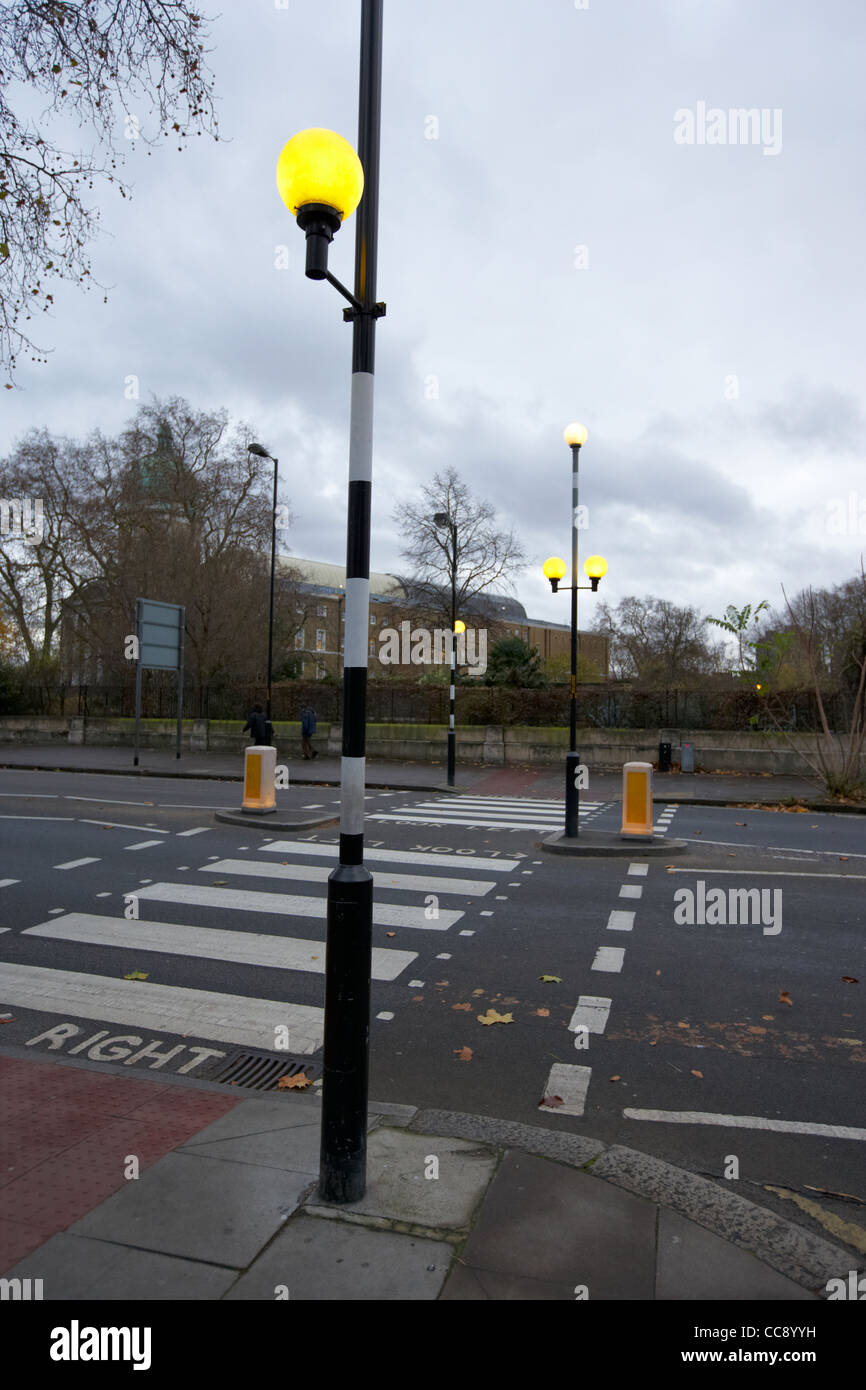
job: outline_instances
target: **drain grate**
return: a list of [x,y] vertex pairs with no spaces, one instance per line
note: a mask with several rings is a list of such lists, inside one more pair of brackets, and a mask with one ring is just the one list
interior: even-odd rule
[[[262,1091],[275,1090],[281,1078],[295,1076],[302,1072],[313,1081],[321,1080],[322,1070],[321,1062],[315,1062],[306,1056],[245,1049],[236,1051],[212,1069],[205,1079],[229,1085]],[[298,1094],[309,1094],[311,1088],[299,1088]]]

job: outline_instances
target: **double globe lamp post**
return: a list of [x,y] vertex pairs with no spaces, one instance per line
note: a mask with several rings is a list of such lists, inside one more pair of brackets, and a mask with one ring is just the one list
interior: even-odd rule
[[576,748],[576,703],[578,628],[578,612],[577,593],[580,588],[597,591],[600,579],[607,573],[607,561],[600,555],[589,556],[584,563],[584,571],[591,582],[587,585],[578,585],[578,534],[580,519],[578,496],[578,469],[580,449],[588,437],[586,428],[575,421],[564,430],[565,442],[570,446],[572,455],[572,499],[571,564],[572,586],[560,586],[560,580],[566,575],[566,565],[560,557],[550,557],[543,566],[543,574],[550,581],[552,592],[557,593],[561,587],[571,592],[570,695],[570,726],[569,749],[566,760],[565,805],[565,835],[570,838],[577,837],[579,820],[579,780],[580,758]]

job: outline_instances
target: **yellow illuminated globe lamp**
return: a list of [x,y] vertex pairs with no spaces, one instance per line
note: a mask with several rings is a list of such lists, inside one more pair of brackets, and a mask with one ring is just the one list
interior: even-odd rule
[[465,633],[466,629],[465,623],[459,619],[455,621],[454,627],[454,631],[456,634]]
[[297,133],[283,147],[277,163],[277,185],[280,196],[306,234],[307,255],[305,273],[310,279],[325,279],[328,273],[328,247],[340,225],[358,207],[364,187],[363,167],[354,148],[340,134],[324,128],[310,128]]
[[593,591],[597,591],[600,579],[607,573],[608,567],[606,560],[601,555],[593,555],[588,557],[584,562],[584,571],[591,582],[591,587]]
[[579,448],[586,442],[588,435],[586,427],[578,422],[573,422],[568,425],[564,431],[564,438],[566,443],[571,446]]
[[547,559],[543,566],[543,572],[546,578],[550,580],[552,592],[557,593],[559,582],[566,574],[566,565],[562,559],[554,556]]

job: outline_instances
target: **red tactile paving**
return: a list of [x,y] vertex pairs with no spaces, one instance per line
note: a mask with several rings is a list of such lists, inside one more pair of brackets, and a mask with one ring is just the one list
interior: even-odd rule
[[0,1113],[5,1118],[0,1149],[0,1272],[7,1270],[50,1238],[86,1214],[130,1180],[123,1175],[127,1155],[136,1155],[140,1173],[234,1107],[245,1097],[160,1084],[142,1077],[110,1075],[47,1062],[0,1058]]

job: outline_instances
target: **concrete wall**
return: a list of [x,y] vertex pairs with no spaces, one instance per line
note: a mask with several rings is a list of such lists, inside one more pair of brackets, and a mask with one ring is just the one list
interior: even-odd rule
[[[660,740],[671,742],[674,765],[678,765],[682,741],[693,745],[695,770],[808,774],[809,766],[784,736],[743,731],[590,729],[578,731],[578,749],[590,770],[618,769],[628,760],[657,761]],[[457,727],[457,755],[459,761],[495,765],[558,765],[568,749],[568,729],[558,728],[479,726]],[[102,746],[133,746],[134,719],[87,719],[68,717],[11,716],[0,718],[0,742],[27,746],[55,743]],[[368,724],[367,729],[367,756],[372,759],[445,762],[447,755],[447,729],[438,725],[402,724]],[[249,743],[248,735],[241,735],[242,721],[183,720],[181,745],[185,751],[220,751],[240,753]],[[176,724],[174,720],[141,720],[140,747],[170,749],[175,746]],[[300,722],[275,722],[275,741],[282,757],[301,757]],[[320,754],[341,755],[341,726],[320,721],[313,742]],[[797,746],[812,747],[810,735],[790,735]]]

